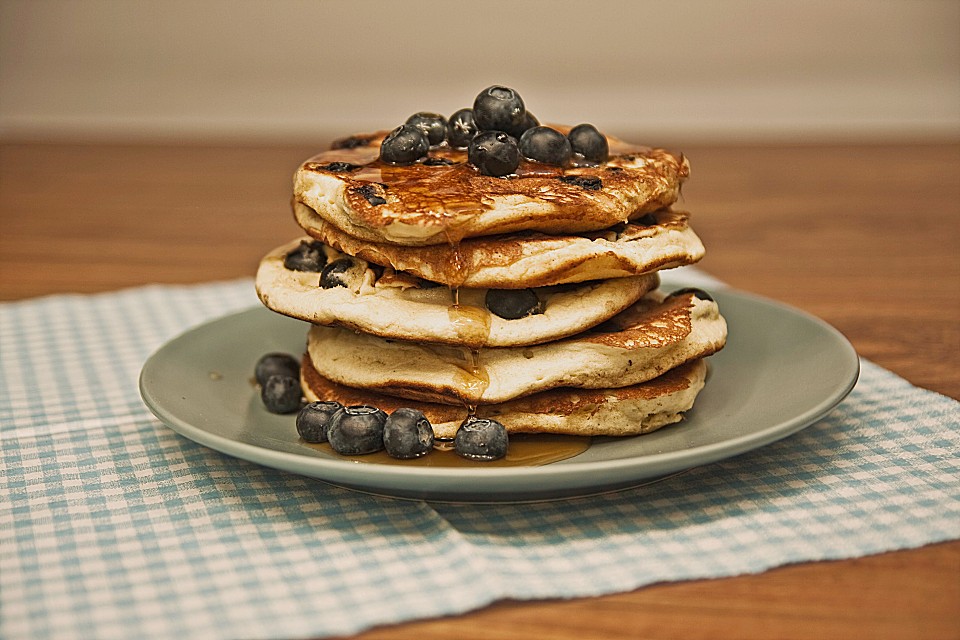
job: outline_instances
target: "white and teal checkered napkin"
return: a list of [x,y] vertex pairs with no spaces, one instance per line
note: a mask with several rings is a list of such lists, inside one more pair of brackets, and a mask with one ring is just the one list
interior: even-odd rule
[[627,590],[653,582],[740,574],[798,561],[853,557],[960,537],[960,403],[916,387],[866,361],[856,389],[830,416],[793,437],[736,458],[702,467],[660,483],[604,496],[518,506],[435,505],[368,496],[225,456],[178,436],[155,419],[138,398],[137,379],[142,362],[162,343],[193,324],[256,303],[250,281],[187,287],[149,287],[95,296],[61,296],[0,305],[0,638],[267,638],[320,636],[355,632],[373,625],[464,612],[502,598],[574,597]]

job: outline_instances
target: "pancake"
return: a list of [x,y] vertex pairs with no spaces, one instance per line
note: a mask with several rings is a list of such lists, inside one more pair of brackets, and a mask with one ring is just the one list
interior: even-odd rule
[[315,326],[308,332],[307,351],[319,374],[339,384],[432,403],[479,405],[500,403],[531,394],[562,387],[593,389],[624,387],[645,382],[687,362],[713,354],[725,345],[727,327],[715,301],[700,299],[689,293],[663,299],[660,293],[652,293],[604,325],[570,338],[536,346],[486,349],[477,353],[465,348],[392,341],[336,328]]
[[[687,159],[662,149],[632,146],[609,136],[610,157],[604,165],[563,168],[523,160],[514,175],[507,177],[486,176],[466,161],[466,151],[443,146],[431,149],[427,161],[405,166],[393,166],[379,160],[379,144],[388,132],[351,137],[351,142],[319,154],[302,163],[294,175],[294,197],[332,225],[359,240],[415,246],[457,243],[464,238],[529,231],[560,234],[602,230],[672,205],[679,196],[681,185],[690,173]],[[566,133],[569,127],[555,127]]]
[[570,235],[550,235],[534,232],[526,232],[466,239],[457,245],[443,244],[421,247],[406,246],[355,238],[327,221],[303,203],[294,202],[296,220],[311,236],[345,253],[429,280],[452,286],[507,289],[535,287],[632,276],[695,263],[704,256],[704,246],[689,225],[689,214],[665,210],[646,215],[637,223],[619,224],[607,230]]
[[320,273],[289,270],[284,265],[284,257],[305,239],[278,247],[262,259],[256,277],[256,288],[262,303],[276,312],[320,325],[336,325],[350,330],[390,339],[474,347],[522,346],[552,341],[578,333],[605,321],[627,308],[658,285],[658,275],[652,274],[533,289],[543,304],[543,312],[512,320],[506,320],[488,312],[483,303],[488,289],[462,288],[458,290],[459,305],[454,306],[450,289],[391,269],[372,268],[366,261],[348,256],[328,246],[322,246],[328,263],[345,257],[357,266],[351,270],[349,286],[323,289],[319,285]]
[[[703,360],[696,360],[671,370],[647,383],[614,389],[555,389],[499,404],[481,405],[476,408],[476,416],[496,419],[503,424],[509,433],[545,433],[590,436],[627,436],[644,434],[681,420],[683,413],[691,408],[705,381],[707,366]],[[452,438],[467,415],[467,409],[462,406],[429,403],[398,398],[375,391],[350,388],[330,381],[319,375],[307,355],[301,367],[301,380],[304,394],[308,401],[328,400],[347,405],[372,405],[391,413],[402,406],[421,410],[432,423],[437,438]]]

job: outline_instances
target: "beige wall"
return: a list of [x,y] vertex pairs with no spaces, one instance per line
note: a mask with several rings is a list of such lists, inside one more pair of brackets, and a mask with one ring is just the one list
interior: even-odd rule
[[416,110],[452,111],[471,102],[477,91],[492,83],[514,85],[541,120],[572,123],[590,120],[606,131],[640,133],[649,139],[800,138],[960,137],[960,3],[956,0],[823,0],[767,2],[757,0],[645,2],[584,1],[388,2],[174,0],[150,2],[115,0],[0,0],[0,136],[8,139],[106,136],[116,138],[296,139],[319,134],[391,127]]

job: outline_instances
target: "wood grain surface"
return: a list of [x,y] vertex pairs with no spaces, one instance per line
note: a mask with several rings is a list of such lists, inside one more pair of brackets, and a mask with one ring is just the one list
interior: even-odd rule
[[[863,356],[920,386],[960,399],[960,145],[690,146],[683,148],[694,169],[680,205],[693,213],[693,224],[708,249],[700,267],[730,284],[802,308],[839,328]],[[299,234],[289,209],[291,175],[299,161],[324,146],[328,137],[299,146],[231,147],[10,144],[0,147],[0,301],[67,292],[91,293],[150,283],[189,283],[252,276],[262,254]],[[466,615],[375,629],[360,638],[551,638],[572,639],[626,637],[673,638],[960,638],[960,541],[858,559],[783,567],[753,576],[657,585],[626,593],[571,601],[505,602]]]

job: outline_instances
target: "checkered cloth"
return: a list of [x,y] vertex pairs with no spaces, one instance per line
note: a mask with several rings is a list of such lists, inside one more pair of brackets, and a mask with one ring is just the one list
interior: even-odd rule
[[446,505],[373,497],[219,454],[167,430],[142,404],[136,387],[143,360],[164,342],[196,323],[257,303],[247,280],[190,287],[148,287],[94,296],[59,296],[0,305],[0,638],[275,638],[348,634],[376,625],[468,611],[502,598],[562,598],[624,591],[655,582],[750,573],[791,562],[853,557],[960,537],[960,403],[918,388],[866,361],[856,389],[830,416],[790,438],[733,459],[701,467],[657,484],[597,497],[524,505]]

